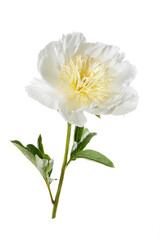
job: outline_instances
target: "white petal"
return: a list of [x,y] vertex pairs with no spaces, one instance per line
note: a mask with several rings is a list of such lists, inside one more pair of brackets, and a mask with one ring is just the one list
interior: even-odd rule
[[65,54],[65,59],[67,63],[70,60],[77,50],[77,47],[78,49],[80,43],[85,42],[86,42],[86,40],[83,34],[81,33],[74,33],[70,34],[64,35],[63,34],[62,41],[63,50]]
[[138,95],[136,91],[132,88],[130,87],[124,96],[120,104],[115,107],[112,113],[114,115],[121,115],[126,114],[132,111],[137,107],[138,99]]
[[73,110],[74,108],[73,102],[72,101],[68,101],[65,97],[59,101],[59,111],[63,118],[68,122],[77,126],[82,127],[84,126],[87,120],[82,111],[80,111],[78,112]]
[[43,80],[38,79],[34,79],[30,84],[30,85],[26,87],[26,91],[27,91],[29,96],[38,101],[44,105],[48,107],[53,109],[57,109],[58,105],[58,102],[61,97],[61,93],[56,89],[55,90],[54,86],[47,82]]
[[47,45],[39,54],[38,59],[38,64],[37,62],[38,68],[38,69],[43,78],[44,79],[56,85],[59,79],[59,76],[61,65],[64,64],[65,59],[61,41],[55,41],[57,42],[52,42]]
[[90,55],[88,56],[93,57],[95,58],[99,57],[99,56],[101,52],[104,47],[104,44],[98,43],[81,43],[78,48],[76,53],[74,54],[77,55],[81,55],[82,57],[86,55]]
[[138,97],[137,93],[133,88],[129,87],[125,89],[124,89],[120,92],[112,96],[106,101],[98,106],[86,110],[90,113],[92,114],[99,115],[103,114],[106,115],[110,114],[117,115],[122,115],[134,110],[136,108],[138,101]]
[[88,109],[87,108],[87,112],[97,115],[104,114],[111,114],[113,110],[114,107],[120,103],[122,98],[124,94],[124,92],[120,92],[114,95],[110,96],[110,98],[106,100],[106,101],[102,103],[98,106]]
[[123,87],[128,86],[135,77],[137,72],[136,67],[128,62],[129,61],[124,61],[117,63],[112,66],[109,71],[109,72],[112,76],[113,74],[114,80],[111,84],[111,88],[116,88],[120,86],[121,85]]
[[102,110],[98,107],[97,108],[95,107],[93,108],[87,109],[86,112],[96,115],[98,115],[102,114]]
[[[100,106],[101,113],[104,114],[109,115],[107,114],[119,115],[127,113],[135,109],[137,105],[138,101],[138,97],[137,93],[133,88],[129,87],[118,93],[114,96],[114,95]],[[124,112],[123,110],[124,108]]]
[[119,49],[120,51],[119,47],[110,45],[105,45],[105,46],[102,50],[100,54],[99,59],[100,60],[106,64],[106,65],[110,67],[111,66],[116,63],[122,61],[124,57],[124,53],[119,53]]
[[119,48],[115,46],[107,45],[106,45],[102,43],[96,42],[98,43],[81,43],[78,48],[76,53],[74,54],[77,55],[81,55],[83,56],[88,55],[91,57],[96,58],[103,62],[107,65],[110,66],[120,61],[124,58],[124,54],[122,53],[121,55],[119,52]]
[[75,112],[86,111],[87,111],[94,108],[99,105],[99,102],[96,100],[95,100],[88,106],[86,106],[79,108],[76,109]]

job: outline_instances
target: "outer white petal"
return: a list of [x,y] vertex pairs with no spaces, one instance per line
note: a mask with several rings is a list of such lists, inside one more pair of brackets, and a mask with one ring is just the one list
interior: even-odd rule
[[91,57],[98,58],[101,52],[105,45],[101,43],[81,43],[78,48],[76,52],[75,51],[75,55],[81,55],[82,57],[86,55],[89,55]]
[[43,80],[39,79],[34,79],[30,84],[30,85],[26,87],[26,91],[27,91],[29,96],[38,101],[44,105],[48,107],[53,109],[57,109],[58,107],[58,102],[59,100],[62,96],[60,92],[55,88],[54,87],[54,86],[47,82]]
[[71,34],[63,35],[62,40],[62,45],[65,56],[66,63],[67,62],[72,58],[73,54],[74,55],[78,48],[80,43],[86,42],[86,40],[83,34],[81,33],[73,33]]
[[119,50],[119,48],[115,46],[107,45],[106,45],[102,43],[96,42],[98,43],[81,43],[78,48],[76,53],[74,54],[77,55],[83,55],[81,56],[89,55],[90,57],[97,58],[101,61],[105,63],[106,65],[110,66],[117,62],[121,61],[124,57],[124,55],[122,52],[120,55]]
[[113,88],[117,89],[117,87],[119,88],[120,86],[124,87],[128,86],[135,77],[137,72],[136,67],[128,62],[129,61],[123,61],[118,63],[117,63],[112,66],[109,71],[110,74],[114,76],[114,80],[111,84],[111,88]]
[[37,66],[38,64],[38,69],[43,78],[44,79],[56,85],[58,83],[61,65],[64,64],[65,60],[64,54],[61,41],[57,41],[49,43],[41,52],[40,52],[38,57],[38,61]]
[[120,51],[119,47],[110,45],[105,45],[105,46],[102,50],[99,57],[99,60],[103,62],[110,67],[114,64],[123,60],[124,56],[125,56],[124,53],[119,53],[119,49]]
[[129,87],[127,88],[113,96],[105,102],[97,107],[90,109],[86,110],[90,113],[98,115],[103,114],[107,115],[109,114],[118,115],[122,115],[128,113],[132,111],[136,108],[138,101],[138,97],[137,93],[133,88]]
[[75,112],[86,111],[87,111],[94,108],[99,105],[99,102],[96,100],[94,100],[89,106],[85,106],[81,108],[77,108],[75,111]]
[[112,112],[113,115],[121,115],[126,114],[132,111],[137,107],[138,101],[138,95],[136,91],[135,89],[134,91],[134,89],[130,87],[130,89],[129,87],[126,93],[123,97],[121,103],[120,103],[116,106],[114,108]]
[[84,126],[87,120],[82,111],[80,111],[78,112],[73,110],[74,108],[73,102],[68,100],[65,97],[63,98],[59,101],[59,111],[63,118],[68,122],[77,126],[82,127]]
[[87,112],[97,115],[104,114],[111,114],[113,110],[114,107],[120,103],[122,98],[124,94],[124,90],[123,92],[121,91],[122,92],[118,92],[114,94],[113,93],[111,97],[110,95],[110,98],[105,101],[98,106],[88,109],[87,108]]
[[62,65],[69,61],[72,57],[77,49],[80,43],[86,41],[84,36],[80,33],[73,33],[62,37],[62,40],[49,43],[39,54],[38,59],[38,69],[43,78],[44,79],[50,82],[56,86],[59,84],[60,70]]

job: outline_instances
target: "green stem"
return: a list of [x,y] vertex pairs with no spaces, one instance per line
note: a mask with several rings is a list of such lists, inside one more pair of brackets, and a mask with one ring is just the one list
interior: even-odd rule
[[70,137],[71,133],[71,124],[68,123],[67,131],[66,144],[65,149],[64,160],[62,165],[60,178],[57,191],[55,199],[55,202],[53,206],[52,218],[55,218],[56,216],[57,209],[60,195],[63,182],[65,172],[66,168],[67,159],[69,150]]
[[72,160],[71,158],[66,164],[66,166],[68,166]]
[[47,180],[45,180],[49,193],[51,200],[52,204],[56,203],[55,202],[53,199],[53,197],[51,191],[50,186]]

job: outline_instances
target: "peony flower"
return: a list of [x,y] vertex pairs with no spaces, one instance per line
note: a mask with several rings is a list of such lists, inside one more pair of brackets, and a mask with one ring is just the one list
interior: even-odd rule
[[48,107],[53,109],[57,109],[66,121],[80,127],[84,126],[86,122],[84,111],[97,115],[106,114],[120,115],[125,114],[135,109],[137,105],[138,99],[137,93],[130,85],[136,74],[136,68],[124,59],[124,54],[119,52],[119,48],[115,46],[107,45],[100,43],[88,43],[82,33],[73,33],[62,37],[61,41],[55,41],[50,43],[39,53],[38,60],[38,68],[41,78],[33,80],[30,85],[26,87],[29,96],[37,100]]

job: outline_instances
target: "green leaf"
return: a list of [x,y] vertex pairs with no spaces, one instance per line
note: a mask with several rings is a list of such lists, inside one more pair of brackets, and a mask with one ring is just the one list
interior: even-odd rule
[[18,145],[24,148],[25,148],[20,141],[16,140],[12,140],[14,141],[10,141],[15,145]]
[[74,133],[74,140],[75,142],[79,142],[81,139],[83,133],[84,127],[77,127],[76,125]]
[[51,159],[49,155],[44,153],[44,155],[43,153],[44,159],[51,160]]
[[41,153],[41,156],[38,154],[38,151],[37,154],[39,156],[42,158],[46,159],[51,160],[50,156],[47,154],[45,154],[44,149],[42,142],[42,137],[40,134],[37,141],[38,149]]
[[83,158],[87,159],[92,160],[105,165],[110,167],[114,167],[113,163],[105,156],[102,154],[96,151],[92,150],[86,150],[82,151],[76,154],[75,157],[78,158]]
[[15,141],[11,141],[25,156],[26,157],[30,160],[39,171],[43,177],[44,178],[50,183],[53,182],[50,180],[50,176],[53,168],[53,159],[52,159],[46,154],[43,156],[39,149],[37,149],[34,145],[30,144],[25,147],[22,144],[22,143],[16,140]]
[[86,135],[79,145],[78,150],[78,151],[82,151],[87,145],[90,141],[97,133],[93,132],[94,133],[88,133],[88,135]]
[[13,141],[11,141],[23,154],[26,158],[27,157],[35,166],[35,158],[33,154],[20,143],[19,141],[15,140]]
[[28,144],[26,147],[27,150],[31,152],[34,156],[37,155],[41,158],[43,158],[43,155],[38,148],[37,148],[32,144]]
[[95,132],[91,133],[89,131],[86,127],[83,131],[83,135],[82,133],[81,138],[79,142],[74,142],[73,145],[71,153],[71,155],[70,159],[74,160],[77,158],[75,157],[76,153],[77,153],[83,150],[87,145],[90,141],[96,134]]
[[37,155],[35,155],[36,166],[37,168],[40,172],[42,176],[46,179],[48,179],[50,177],[48,173],[52,170],[53,166],[53,159],[49,161],[46,159],[42,159]]
[[41,134],[40,134],[37,141],[38,149],[42,152],[40,153],[44,154],[44,150],[42,142],[42,138]]
[[[47,159],[48,161],[52,160],[49,155],[45,154],[44,155],[44,159]],[[53,169],[51,168],[49,172],[48,173],[49,177],[50,177]]]
[[101,119],[101,116],[99,115],[97,115],[95,116]]

